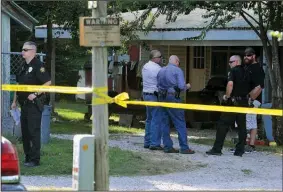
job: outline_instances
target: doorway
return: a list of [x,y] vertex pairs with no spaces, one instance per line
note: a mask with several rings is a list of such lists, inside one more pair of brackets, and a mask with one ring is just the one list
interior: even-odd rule
[[228,54],[225,50],[225,52],[221,52],[216,51],[212,52],[212,56],[211,71],[211,76],[225,76],[227,75],[228,59]]

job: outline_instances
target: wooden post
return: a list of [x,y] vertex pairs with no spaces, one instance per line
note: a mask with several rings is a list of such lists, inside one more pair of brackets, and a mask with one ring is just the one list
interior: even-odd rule
[[[94,181],[95,179],[94,187],[95,191],[109,191],[109,173],[108,150],[108,104],[103,104],[105,105],[92,106],[93,121],[92,122],[92,132],[95,136],[95,144]],[[92,83],[93,87],[108,87],[107,76],[107,67],[108,69],[107,60],[107,47],[92,47]],[[97,1],[97,8],[92,8],[92,17],[96,18],[105,17],[107,16],[107,1]],[[96,97],[95,95],[92,96]]]

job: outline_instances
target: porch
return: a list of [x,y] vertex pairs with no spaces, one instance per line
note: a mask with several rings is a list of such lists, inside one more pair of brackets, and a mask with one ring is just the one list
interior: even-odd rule
[[[245,46],[188,46],[166,45],[162,45],[152,44],[149,46],[150,50],[155,49],[157,49],[161,51],[164,58],[163,63],[165,66],[168,62],[168,58],[172,55],[177,55],[180,59],[181,64],[180,66],[184,73],[186,82],[190,83],[192,87],[191,91],[199,91],[204,88],[210,78],[214,76],[227,76],[228,71],[230,70],[228,65],[229,57],[236,54],[242,56],[245,48]],[[140,52],[140,60],[144,60],[148,59],[149,50],[141,49]],[[258,56],[262,56],[262,50],[260,46],[254,46]],[[183,93],[183,99],[187,98]]]

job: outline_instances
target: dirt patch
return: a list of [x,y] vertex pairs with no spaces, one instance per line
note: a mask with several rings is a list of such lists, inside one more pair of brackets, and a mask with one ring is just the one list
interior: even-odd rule
[[[127,135],[129,136],[121,135],[112,135],[110,140],[109,145],[113,147],[118,147],[124,150],[130,150],[134,152],[140,156],[146,162],[150,163],[146,172],[156,175],[157,174],[166,174],[176,172],[191,171],[202,168],[207,167],[208,164],[198,161],[191,161],[186,157],[192,155],[180,154],[169,154],[162,151],[145,149],[143,147],[143,136],[135,136]],[[143,175],[143,170],[141,170],[141,174]]]

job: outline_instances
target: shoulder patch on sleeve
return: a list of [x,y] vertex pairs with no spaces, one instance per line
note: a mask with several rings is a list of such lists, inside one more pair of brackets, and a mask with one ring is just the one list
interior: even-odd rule
[[41,67],[40,70],[40,72],[44,73],[45,72],[45,68],[43,67]]

